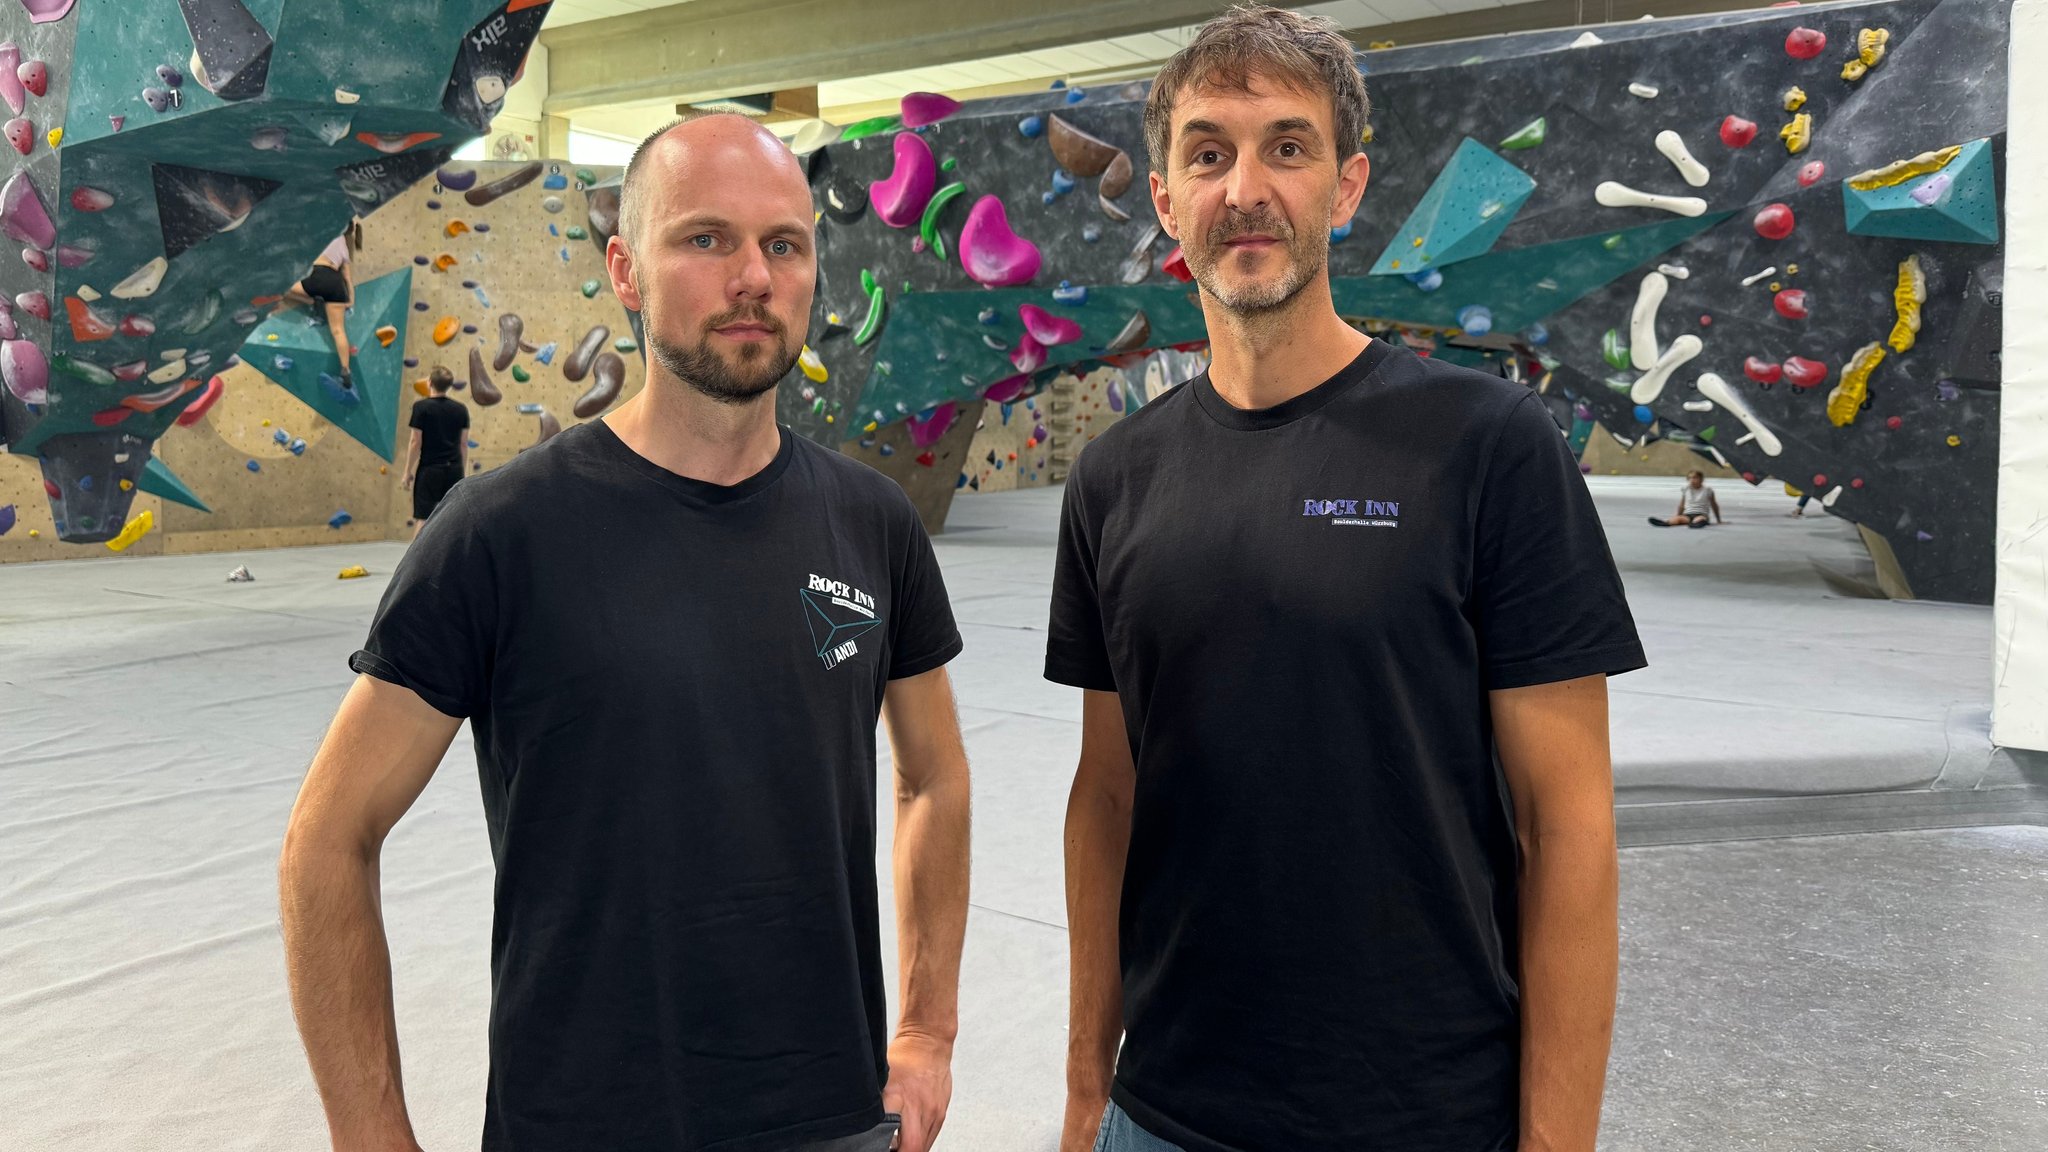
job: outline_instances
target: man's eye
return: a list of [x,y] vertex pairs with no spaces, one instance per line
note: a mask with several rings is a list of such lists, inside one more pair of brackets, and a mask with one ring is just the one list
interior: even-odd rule
[[1196,155],[1196,163],[1206,165],[1220,162],[1220,153],[1214,150],[1204,150]]
[[1283,157],[1292,158],[1300,154],[1300,149],[1298,145],[1291,141],[1281,143],[1280,152]]
[[795,251],[792,244],[786,240],[776,240],[771,242],[770,249],[773,254],[780,255],[790,255]]
[[713,238],[707,234],[700,234],[691,238],[690,243],[700,249],[708,249],[714,246],[715,242]]

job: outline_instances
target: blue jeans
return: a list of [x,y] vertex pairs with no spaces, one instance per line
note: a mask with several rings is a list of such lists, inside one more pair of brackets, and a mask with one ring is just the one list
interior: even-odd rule
[[1106,1108],[1093,1152],[1185,1152],[1179,1146],[1155,1136],[1142,1128],[1127,1114],[1113,1102]]

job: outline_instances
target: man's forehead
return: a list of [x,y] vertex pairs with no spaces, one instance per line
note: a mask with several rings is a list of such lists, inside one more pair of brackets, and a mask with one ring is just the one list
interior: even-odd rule
[[1286,121],[1308,120],[1317,127],[1326,127],[1331,114],[1330,97],[1281,80],[1254,75],[1247,78],[1246,88],[1213,84],[1196,84],[1176,103],[1175,118],[1177,131],[1185,131],[1190,124],[1199,121],[1212,124],[1267,129]]

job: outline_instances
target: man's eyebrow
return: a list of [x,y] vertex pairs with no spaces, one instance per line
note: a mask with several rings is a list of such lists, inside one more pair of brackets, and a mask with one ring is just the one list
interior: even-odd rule
[[1183,137],[1200,134],[1221,134],[1221,126],[1206,120],[1197,119],[1186,122],[1183,126],[1180,133]]
[[1272,122],[1267,129],[1270,134],[1290,133],[1308,133],[1313,134],[1316,126],[1311,120],[1303,117],[1289,117]]

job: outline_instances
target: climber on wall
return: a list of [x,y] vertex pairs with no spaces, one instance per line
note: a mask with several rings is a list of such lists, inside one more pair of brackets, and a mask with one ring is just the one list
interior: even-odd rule
[[324,313],[339,357],[341,386],[352,391],[351,349],[345,326],[346,315],[353,303],[352,254],[361,247],[361,221],[352,221],[349,227],[331,241],[316,258],[311,268],[280,300],[278,310],[301,305],[318,305]]

